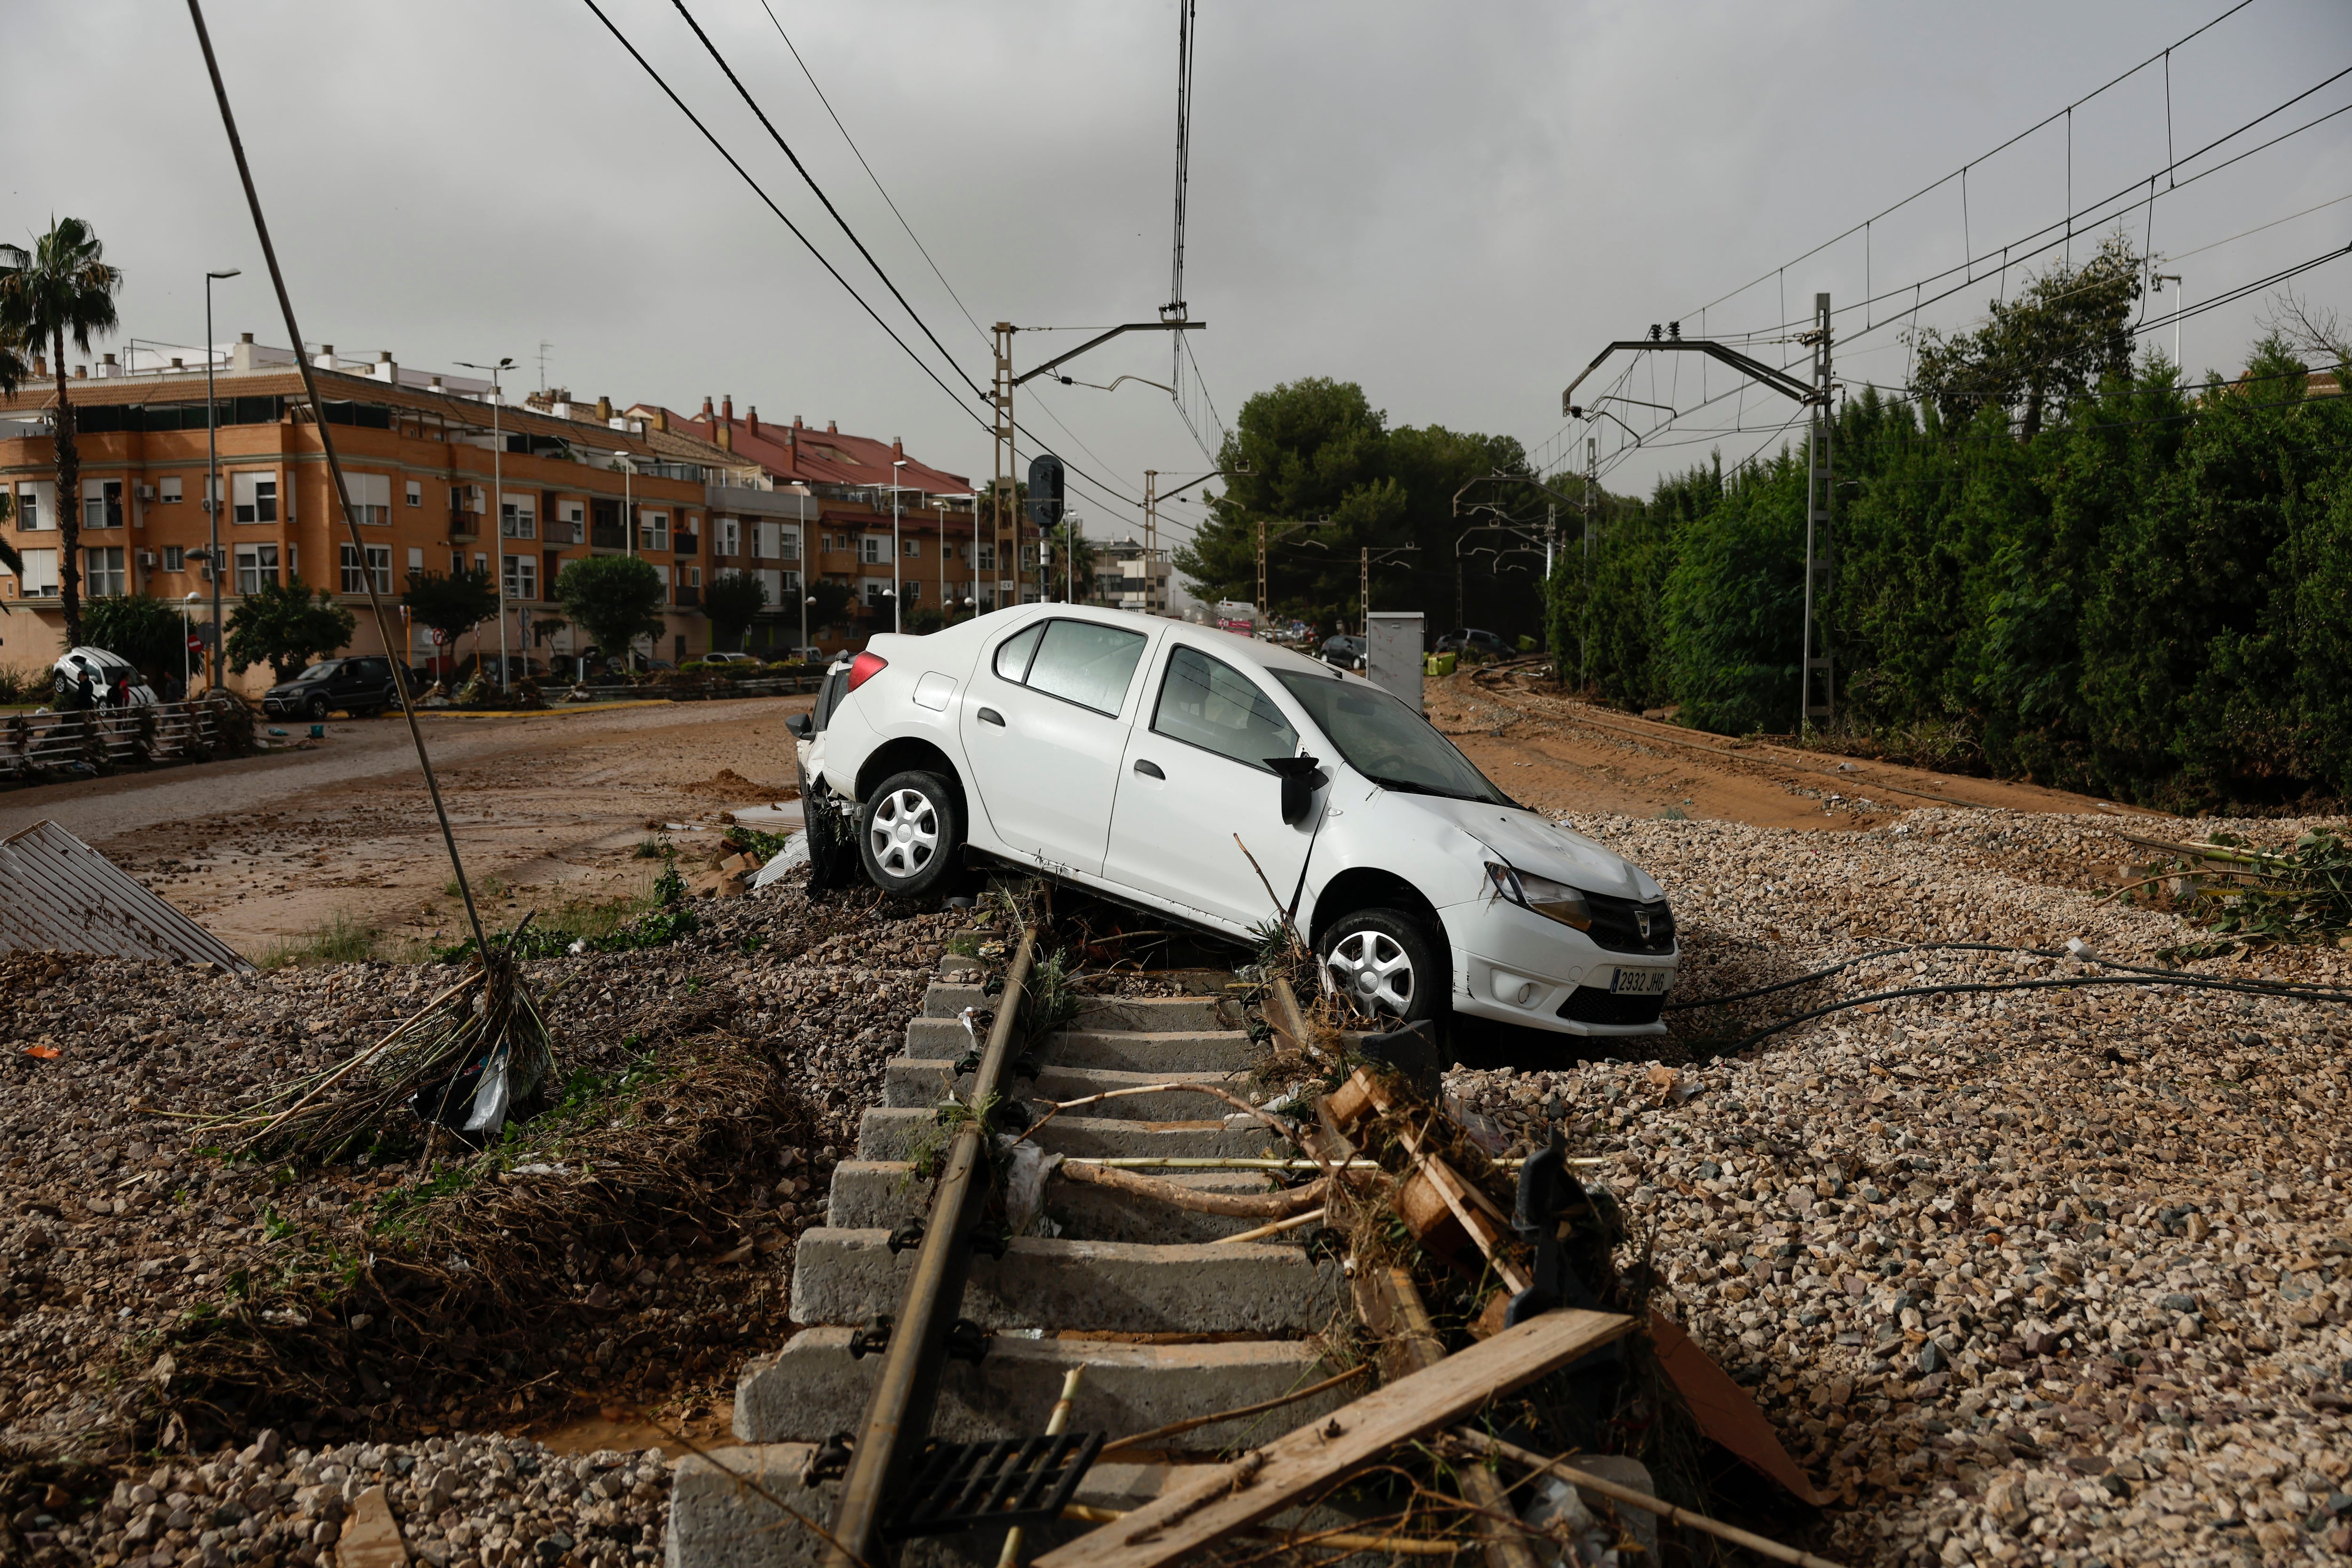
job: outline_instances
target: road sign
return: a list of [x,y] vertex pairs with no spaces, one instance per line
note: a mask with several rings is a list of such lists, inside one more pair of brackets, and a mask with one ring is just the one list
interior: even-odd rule
[[202,652],[205,646],[205,639],[199,636],[190,635],[186,639],[186,647],[189,652]]
[[431,639],[436,645],[441,645],[446,643],[447,639],[446,630],[440,627],[433,627],[431,631]]

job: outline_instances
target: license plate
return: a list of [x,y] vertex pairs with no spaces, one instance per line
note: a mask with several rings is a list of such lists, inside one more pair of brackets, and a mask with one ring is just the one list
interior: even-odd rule
[[1621,967],[1615,970],[1612,988],[1612,994],[1626,995],[1663,995],[1669,990],[1673,972],[1661,969]]

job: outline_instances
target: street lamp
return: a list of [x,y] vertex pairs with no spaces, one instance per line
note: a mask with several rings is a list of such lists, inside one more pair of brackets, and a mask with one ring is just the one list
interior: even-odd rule
[[502,394],[499,374],[515,363],[511,357],[504,357],[494,365],[482,365],[466,362],[455,362],[462,367],[487,371],[492,377],[490,401],[493,416],[493,482],[490,511],[497,523],[494,549],[497,557],[495,574],[499,636],[499,687],[502,691],[509,689],[509,669],[507,610],[504,585],[507,563],[502,483],[502,462],[503,446],[499,419]]
[[904,458],[893,460],[893,589],[894,632],[903,632],[902,595],[900,592],[903,558],[900,528],[903,468],[908,464]]
[[192,590],[187,593],[183,601],[184,636],[184,667],[183,700],[186,700],[186,691],[193,679],[192,658],[193,651],[188,646],[194,639],[189,606],[199,597],[197,591]]
[[2185,384],[2185,374],[2181,363],[2181,319],[2183,279],[2179,274],[2152,274],[2150,279],[2151,287],[2166,281],[2173,282],[2175,289],[2175,346],[2174,363],[2178,378],[2176,384]]
[[808,609],[816,603],[814,595],[803,595],[801,605],[801,622],[802,642],[798,656],[806,663],[809,646]]
[[[625,498],[623,516],[623,531],[625,548],[628,555],[635,557],[635,532],[633,490],[633,478],[636,470],[634,459],[625,449],[615,449],[614,453],[616,466],[625,473]],[[634,643],[624,650],[625,668],[634,668]]]
[[[241,269],[231,268],[205,273],[208,476],[205,508],[209,527],[207,560],[212,574],[212,606],[215,635],[209,687],[216,689],[220,684],[220,653],[219,630],[222,619],[222,581],[224,574],[218,525],[219,496],[216,437],[217,418],[215,394],[215,364],[212,283],[241,275]],[[299,357],[303,349],[299,342],[294,347]]]

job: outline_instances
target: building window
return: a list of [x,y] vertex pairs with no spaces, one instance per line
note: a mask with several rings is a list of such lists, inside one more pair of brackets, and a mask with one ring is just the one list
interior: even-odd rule
[[241,595],[257,593],[266,584],[274,585],[278,582],[279,551],[278,545],[270,543],[240,544],[234,547],[236,591]]
[[185,570],[184,546],[168,545],[162,549],[162,570],[172,573],[180,573]]
[[28,597],[56,596],[58,593],[58,551],[53,549],[25,549],[20,552],[23,563],[22,595]]
[[503,496],[500,515],[500,534],[505,539],[533,539],[537,537],[535,501],[529,495],[508,492]]
[[345,472],[344,482],[353,520],[363,526],[389,526],[390,480],[388,476],[378,474]]
[[539,562],[535,554],[508,554],[503,557],[504,563],[503,588],[506,597],[511,600],[534,601],[538,599]]
[[794,569],[780,573],[782,594],[776,602],[780,605],[790,603],[802,595],[800,573]]
[[82,486],[83,497],[82,527],[92,530],[121,528],[123,524],[123,484],[120,479],[85,479]]
[[800,535],[797,528],[788,529],[779,526],[780,559],[796,562],[800,557]]
[[561,522],[564,525],[560,531],[551,527],[548,542],[579,544],[586,542],[586,525],[583,504],[576,502],[562,503]]
[[15,525],[19,531],[34,531],[54,529],[58,522],[52,510],[54,481],[19,482],[16,488]]
[[877,609],[885,604],[889,586],[888,579],[866,578],[864,582],[866,605],[871,609]]
[[465,570],[465,556],[463,552],[453,550],[450,553],[449,572],[452,576],[462,574]]
[[887,542],[883,536],[877,534],[866,534],[862,537],[860,559],[862,563],[881,563],[887,559]]
[[920,601],[922,584],[918,580],[910,578],[902,580],[901,586],[904,593],[906,605],[910,607]]
[[739,520],[730,517],[714,518],[713,530],[713,553],[718,556],[728,557],[740,553],[740,524]]
[[421,481],[412,479],[404,482],[405,505],[411,509],[421,508],[423,503],[423,485]]
[[182,504],[184,497],[183,479],[177,476],[163,478],[159,483],[159,501],[163,504]]
[[982,541],[978,545],[978,568],[983,571],[993,571],[995,567],[995,543],[992,541]]
[[921,552],[919,548],[920,541],[919,537],[903,537],[902,542],[902,555],[908,558],[919,558]]
[[[346,543],[341,546],[341,593],[352,595],[365,594],[368,586],[361,570],[359,558],[352,545]],[[370,545],[366,547],[367,567],[373,577],[375,589],[381,595],[391,591],[391,547]]]
[[278,521],[278,480],[275,475],[252,472],[240,472],[232,475],[233,491],[233,522],[239,524],[257,524],[272,523]]
[[640,548],[650,550],[666,550],[669,548],[669,525],[668,513],[662,511],[640,510],[639,515],[639,533]]

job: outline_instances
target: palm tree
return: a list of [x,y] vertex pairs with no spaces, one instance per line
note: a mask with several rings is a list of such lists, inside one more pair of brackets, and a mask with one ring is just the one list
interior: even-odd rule
[[0,244],[0,339],[27,347],[46,344],[51,352],[57,395],[51,416],[55,443],[59,535],[59,585],[67,647],[78,646],[81,641],[79,465],[65,359],[68,337],[81,353],[90,353],[92,336],[111,333],[119,325],[114,298],[121,284],[121,273],[102,260],[102,245],[87,221],[71,217],[56,221],[32,249]]
[[[12,396],[23,382],[27,366],[15,343],[0,330],[0,397]],[[5,540],[0,540],[0,566],[21,579],[23,572],[22,557]],[[0,523],[6,523],[13,517],[14,500],[9,487],[0,486]],[[0,604],[0,612],[6,609],[5,604]]]

